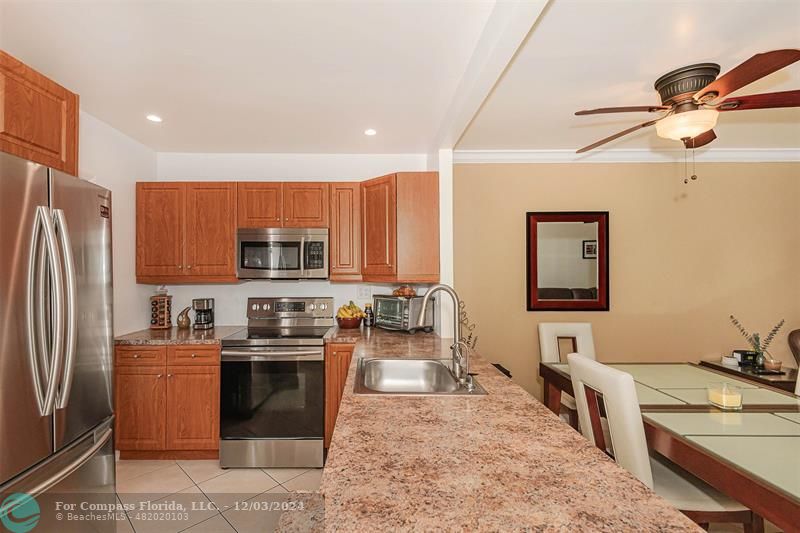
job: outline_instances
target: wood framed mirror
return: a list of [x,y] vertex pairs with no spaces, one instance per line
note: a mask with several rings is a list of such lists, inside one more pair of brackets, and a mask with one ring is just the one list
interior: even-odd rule
[[527,310],[532,311],[609,311],[609,262],[608,258],[609,242],[609,212],[527,212],[526,216],[527,234]]

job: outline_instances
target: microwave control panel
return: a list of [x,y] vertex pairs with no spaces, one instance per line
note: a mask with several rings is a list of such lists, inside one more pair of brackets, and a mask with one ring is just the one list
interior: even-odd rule
[[306,242],[305,257],[305,269],[321,269],[325,267],[325,258],[324,260],[325,248],[324,243],[320,241]]

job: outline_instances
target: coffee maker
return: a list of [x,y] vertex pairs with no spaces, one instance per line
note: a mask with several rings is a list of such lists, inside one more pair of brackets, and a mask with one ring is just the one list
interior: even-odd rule
[[192,307],[195,313],[195,321],[192,329],[203,330],[212,329],[214,326],[214,298],[200,298],[192,300]]

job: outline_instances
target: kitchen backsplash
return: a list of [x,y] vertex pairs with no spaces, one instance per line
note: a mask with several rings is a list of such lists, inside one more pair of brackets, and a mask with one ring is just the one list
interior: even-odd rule
[[[192,298],[215,298],[215,325],[246,325],[246,302],[248,297],[333,297],[336,307],[347,303],[351,300],[360,306],[372,301],[372,294],[390,294],[397,285],[354,283],[331,283],[327,281],[251,281],[233,285],[171,285],[166,288],[173,297],[172,305],[173,323],[178,313],[184,308],[191,305]],[[413,285],[419,293],[423,295],[428,285]],[[140,302],[142,314],[148,313],[148,301]]]

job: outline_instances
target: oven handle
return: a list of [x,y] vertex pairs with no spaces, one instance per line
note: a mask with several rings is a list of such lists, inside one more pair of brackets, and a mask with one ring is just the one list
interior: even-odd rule
[[221,351],[221,360],[231,362],[266,361],[324,361],[324,354],[322,350],[299,351],[263,351],[261,352],[226,350]]

